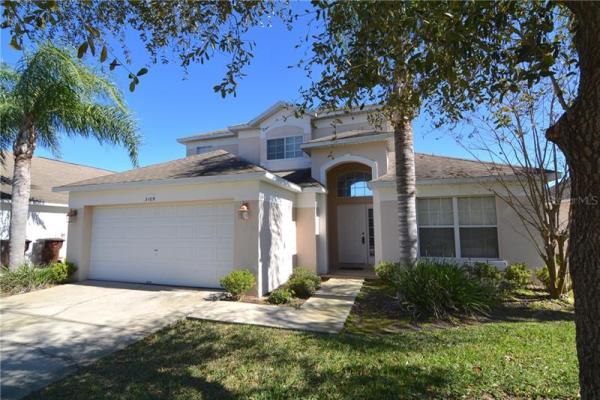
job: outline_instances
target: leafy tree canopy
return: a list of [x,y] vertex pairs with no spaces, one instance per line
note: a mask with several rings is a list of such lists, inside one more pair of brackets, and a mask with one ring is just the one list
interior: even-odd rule
[[523,84],[530,87],[549,76],[560,84],[560,78],[576,76],[577,60],[569,29],[572,22],[567,11],[553,2],[375,2],[315,1],[313,5],[323,28],[312,40],[313,57],[304,65],[309,74],[318,69],[319,76],[313,76],[314,83],[304,91],[304,106],[311,107],[318,103],[331,108],[342,105],[358,106],[370,103],[381,104],[387,112],[398,112],[404,117],[413,118],[422,107],[430,112],[436,122],[456,121],[467,111],[472,111],[482,103],[492,101],[512,92],[518,92]]
[[[12,48],[21,49],[26,38],[34,41],[63,39],[77,48],[79,58],[88,53],[97,57],[102,62],[108,62],[111,70],[119,66],[126,68],[129,73],[131,92],[135,89],[140,77],[149,71],[145,67],[133,72],[126,66],[132,62],[126,40],[126,34],[137,33],[149,55],[151,63],[168,63],[176,58],[185,69],[192,63],[205,63],[220,53],[230,57],[224,78],[214,89],[224,95],[235,93],[237,82],[243,75],[243,69],[252,61],[254,42],[244,36],[252,27],[269,25],[272,18],[277,17],[289,23],[293,20],[291,11],[285,4],[274,1],[222,1],[202,2],[194,0],[162,1],[110,1],[98,0],[76,1],[18,1],[4,0],[3,5],[3,17],[2,28],[10,31]],[[111,48],[110,39],[116,39],[120,45],[120,49]],[[116,54],[118,49],[126,55],[123,61]]]

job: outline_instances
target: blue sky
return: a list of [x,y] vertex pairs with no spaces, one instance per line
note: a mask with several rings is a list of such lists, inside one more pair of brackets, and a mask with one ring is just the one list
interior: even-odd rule
[[[141,166],[183,157],[185,153],[184,146],[176,142],[176,138],[245,122],[259,114],[278,100],[293,101],[299,99],[299,87],[308,84],[304,72],[296,68],[287,68],[302,58],[302,51],[293,48],[305,33],[300,25],[290,32],[278,23],[270,28],[257,28],[251,33],[257,44],[253,64],[245,70],[246,76],[238,85],[237,97],[230,96],[224,99],[211,88],[221,80],[225,70],[223,58],[205,64],[192,66],[186,79],[183,69],[176,62],[168,65],[149,65],[150,72],[145,75],[133,94],[128,91],[128,79],[124,70],[117,68],[111,76],[123,90],[128,105],[138,119],[140,131],[144,139],[138,154]],[[107,145],[100,145],[93,139],[72,139],[66,138],[62,140],[60,158],[66,161],[120,171],[130,169],[132,166],[124,149]],[[414,122],[415,150],[421,152],[471,158],[447,130],[433,128],[424,114]],[[140,69],[148,59],[135,36],[131,35],[128,41],[134,60],[133,70]],[[13,64],[22,54],[9,47],[10,36],[2,30],[1,41],[2,61]],[[38,148],[35,155],[55,158],[46,149]],[[95,58],[88,58],[88,62],[92,64],[99,61]]]

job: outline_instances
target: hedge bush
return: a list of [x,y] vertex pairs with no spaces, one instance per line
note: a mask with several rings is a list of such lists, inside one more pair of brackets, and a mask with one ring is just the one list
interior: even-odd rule
[[271,292],[267,300],[271,304],[287,304],[291,302],[293,297],[293,293],[290,289],[282,288],[278,288]]
[[29,291],[68,282],[77,268],[74,264],[67,262],[58,262],[42,266],[35,266],[26,264],[12,270],[4,267],[0,273],[0,292],[12,294]]
[[485,280],[491,283],[500,284],[503,279],[503,275],[501,271],[495,266],[491,264],[483,262],[477,262],[472,265],[466,266],[466,267],[470,274],[481,280]]
[[303,278],[296,278],[288,280],[288,288],[293,292],[295,297],[303,299],[307,299],[314,295],[317,289],[313,281]]
[[516,263],[508,266],[504,272],[504,278],[507,283],[511,289],[518,289],[525,288],[531,281],[531,271],[528,270],[526,265],[521,263]]
[[256,283],[256,279],[254,275],[247,269],[239,269],[232,272],[223,277],[220,281],[221,286],[227,291],[234,300],[239,300],[241,296],[254,287]]
[[289,279],[306,279],[312,281],[314,285],[317,290],[321,285],[321,280],[319,276],[314,272],[304,267],[295,267]]
[[287,286],[292,292],[295,297],[303,299],[307,299],[313,295],[320,286],[321,280],[317,274],[303,267],[295,267],[288,281]]
[[398,273],[401,267],[399,263],[395,263],[389,262],[384,261],[379,263],[375,268],[375,273],[381,280],[384,284],[391,287],[395,285],[398,278]]
[[549,272],[547,268],[548,267],[543,267],[536,269],[535,273],[537,278],[544,286],[547,290],[550,286],[550,279]]

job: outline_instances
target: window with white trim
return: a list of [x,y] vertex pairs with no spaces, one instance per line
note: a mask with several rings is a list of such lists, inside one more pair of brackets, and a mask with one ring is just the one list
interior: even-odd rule
[[499,258],[495,197],[490,196],[469,197],[423,198],[417,199],[417,216],[419,232],[419,252],[422,257],[492,258]]
[[497,222],[495,201],[495,197],[462,197],[458,199],[459,230],[461,257],[468,258],[496,258],[499,256],[497,230]]
[[300,146],[303,142],[303,136],[292,136],[284,138],[270,139],[267,140],[267,160],[299,158],[303,157],[303,152]]
[[211,150],[213,146],[207,145],[203,146],[197,146],[196,149],[196,154],[200,154],[205,153]]
[[425,199],[417,199],[417,221],[419,229],[419,249],[421,257],[456,257],[453,204],[452,198],[427,198]]

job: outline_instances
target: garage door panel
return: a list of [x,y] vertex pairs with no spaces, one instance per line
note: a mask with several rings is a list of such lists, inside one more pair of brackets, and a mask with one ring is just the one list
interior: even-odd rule
[[97,279],[191,286],[219,287],[219,278],[233,269],[233,243],[234,211],[233,204],[229,203],[213,204],[158,205],[129,207],[98,207],[94,209],[92,231],[92,247],[90,261],[90,278]]

